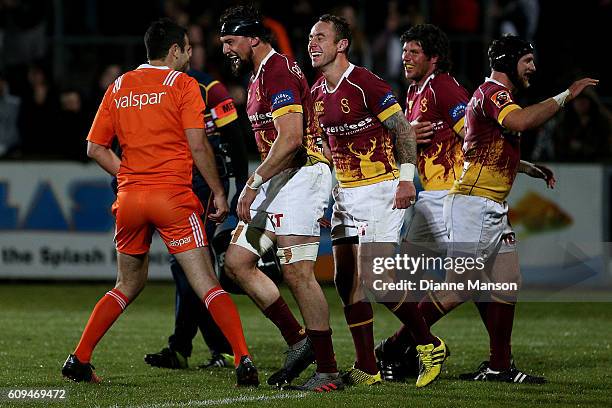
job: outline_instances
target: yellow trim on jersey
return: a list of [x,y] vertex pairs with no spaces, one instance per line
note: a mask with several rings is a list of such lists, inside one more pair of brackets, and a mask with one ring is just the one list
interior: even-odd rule
[[362,186],[374,184],[383,181],[391,180],[399,178],[399,170],[395,169],[390,172],[368,179],[363,180],[347,181],[342,181],[338,180],[340,186],[345,188],[349,188]]
[[503,203],[506,199],[509,193],[509,189],[502,191],[494,191],[490,189],[481,187],[474,185],[465,185],[456,180],[453,185],[448,194],[458,194],[470,196],[477,196],[486,198],[499,203]]
[[205,91],[207,91],[215,85],[219,83],[219,81],[218,80],[214,80],[211,82],[206,86],[203,87],[207,90]]
[[316,152],[309,149],[307,149],[307,153],[308,155],[306,163],[303,167],[311,166],[315,165],[319,163],[323,163],[329,166],[330,164],[329,162],[322,153]]
[[377,115],[378,119],[382,122],[383,122],[391,116],[397,112],[402,112],[402,109],[399,104],[396,103],[394,104]]
[[349,324],[349,328],[352,328],[362,326],[371,323],[373,323],[373,318],[366,321],[356,323],[352,324]]
[[235,111],[234,111],[224,117],[215,119],[214,121],[216,126],[219,128],[224,126],[232,122],[238,118],[237,112]]
[[499,114],[497,120],[499,124],[503,126],[503,121],[508,114],[513,111],[522,108],[518,105],[516,104],[512,104],[508,106],[502,109],[502,110]]
[[465,121],[465,117],[463,117],[458,121],[457,121],[455,125],[453,127],[453,131],[457,134],[459,134],[461,130],[464,126]]
[[206,86],[201,83],[198,82],[199,88],[200,86],[203,90],[204,88],[205,95],[204,100],[204,104],[205,102],[206,107],[208,107],[208,90]]
[[302,105],[296,104],[291,104],[293,105],[288,105],[280,108],[272,112],[272,116],[273,120],[278,118],[279,117],[289,113],[303,113],[303,109]]
[[449,190],[454,186],[455,179],[451,177],[447,179],[439,178],[435,178],[431,180],[424,182],[421,178],[421,184],[424,190],[429,191],[434,191]]

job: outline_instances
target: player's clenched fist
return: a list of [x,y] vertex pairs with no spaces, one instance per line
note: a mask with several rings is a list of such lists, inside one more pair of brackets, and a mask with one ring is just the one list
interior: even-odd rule
[[239,197],[237,205],[237,214],[239,219],[247,224],[251,221],[250,210],[251,205],[255,199],[257,194],[257,190],[249,187],[245,186],[242,191]]
[[215,208],[215,212],[207,216],[212,221],[219,223],[223,222],[227,216],[229,212],[229,206],[225,194],[218,193],[214,195],[213,202]]
[[393,209],[404,209],[409,207],[415,203],[416,197],[416,189],[414,183],[410,181],[400,181],[396,190],[395,196],[394,198]]

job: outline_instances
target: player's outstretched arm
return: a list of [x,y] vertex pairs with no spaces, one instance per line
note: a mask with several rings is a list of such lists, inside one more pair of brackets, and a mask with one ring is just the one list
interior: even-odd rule
[[556,96],[547,99],[539,103],[527,107],[523,109],[517,109],[512,111],[503,119],[502,124],[504,127],[512,131],[521,132],[538,127],[544,123],[557,113],[564,105],[573,99],[583,91],[588,86],[594,86],[598,84],[599,80],[588,78],[584,78],[575,82],[565,91]]
[[119,170],[121,162],[120,158],[109,148],[105,146],[89,141],[88,140],[87,151],[87,156],[93,159],[107,172],[113,176],[116,176]]
[[518,172],[526,174],[534,178],[539,178],[543,179],[546,183],[548,188],[553,189],[556,183],[556,179],[552,170],[545,166],[532,163],[527,161],[521,160],[519,164]]
[[394,208],[402,209],[410,207],[414,202],[416,198],[416,191],[413,180],[417,161],[416,156],[416,135],[414,130],[411,126],[402,112],[399,110],[381,123],[395,135],[395,150],[396,158],[400,165],[400,182],[397,189],[394,202]]
[[213,150],[205,134],[204,129],[192,128],[194,129],[185,129],[185,133],[188,140],[194,163],[213,193],[216,212],[208,216],[211,220],[217,222],[222,222],[229,212],[229,208],[223,186],[218,174]]

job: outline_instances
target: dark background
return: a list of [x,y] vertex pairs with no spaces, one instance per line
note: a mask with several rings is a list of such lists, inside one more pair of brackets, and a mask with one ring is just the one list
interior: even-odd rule
[[[534,103],[563,91],[576,79],[582,76],[598,77],[602,82],[581,106],[571,105],[540,130],[523,136],[523,158],[541,161],[569,161],[608,162],[612,154],[612,123],[608,108],[612,105],[612,84],[609,73],[612,69],[608,53],[612,15],[612,0],[561,2],[546,0],[507,0],[363,1],[343,2],[331,0],[296,1],[292,2],[258,2],[263,14],[281,24],[286,31],[294,55],[312,82],[314,76],[306,52],[308,32],[318,16],[328,12],[353,16],[354,36],[351,59],[354,63],[368,67],[391,84],[402,102],[407,84],[403,78],[399,35],[413,24],[428,22],[440,25],[450,36],[454,63],[453,74],[471,93],[489,73],[486,52],[489,43],[510,26],[517,33],[533,41],[537,50],[536,59],[537,73],[529,90],[519,97],[522,104]],[[189,27],[191,39],[201,50],[193,60],[195,67],[210,72],[228,86],[239,107],[243,104],[245,79],[233,78],[223,57],[218,39],[218,19],[224,9],[237,1],[214,2],[179,0],[81,0],[0,0],[0,116],[10,109],[1,103],[3,95],[11,95],[20,101],[17,123],[18,138],[0,156],[7,160],[40,159],[85,160],[84,140],[108,80],[114,78],[111,72],[101,81],[105,71],[114,64],[116,76],[146,61],[142,37],[150,21],[166,15]],[[0,141],[9,134],[10,114],[5,114],[0,131]],[[248,145],[254,153],[254,144],[249,137]]]

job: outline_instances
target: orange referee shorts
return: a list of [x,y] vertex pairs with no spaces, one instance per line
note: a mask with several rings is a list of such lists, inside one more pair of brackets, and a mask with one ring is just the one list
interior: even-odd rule
[[149,251],[153,233],[156,229],[171,254],[178,253],[208,245],[203,223],[200,216],[203,212],[203,207],[197,197],[190,189],[160,189],[120,191],[115,202],[112,207],[112,212],[116,219],[116,228],[115,237],[116,247],[119,252],[131,255],[145,254]]

